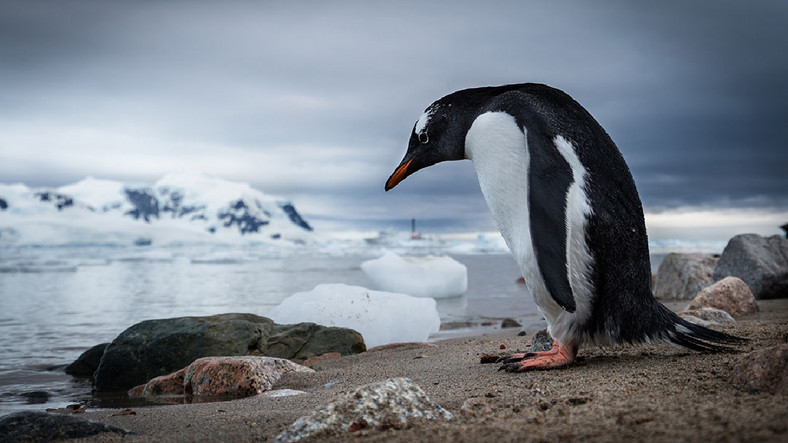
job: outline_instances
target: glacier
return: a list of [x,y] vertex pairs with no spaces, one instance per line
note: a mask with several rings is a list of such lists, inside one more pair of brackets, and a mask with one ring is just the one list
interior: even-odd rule
[[284,198],[267,194],[246,183],[225,180],[202,173],[177,173],[167,175],[152,184],[129,184],[118,181],[88,177],[78,182],[55,188],[31,188],[23,184],[0,184],[0,245],[141,245],[154,244],[158,246],[197,243],[247,243],[252,242],[301,244],[313,241],[312,227],[299,213],[292,202]]

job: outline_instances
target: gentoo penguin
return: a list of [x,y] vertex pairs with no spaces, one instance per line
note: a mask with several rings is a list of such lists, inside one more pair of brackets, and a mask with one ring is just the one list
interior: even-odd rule
[[564,367],[573,361],[582,343],[621,344],[660,340],[698,351],[726,349],[715,344],[736,342],[742,339],[687,322],[655,300],[651,290],[651,271],[643,209],[631,174],[618,148],[597,121],[578,103],[562,91],[544,85],[530,83],[459,90],[431,104],[415,123],[404,158],[384,186],[387,192],[414,172],[442,161],[468,159],[472,160],[482,192],[498,228],[521,270],[527,284],[555,342],[551,351],[510,355],[498,360],[508,372]]

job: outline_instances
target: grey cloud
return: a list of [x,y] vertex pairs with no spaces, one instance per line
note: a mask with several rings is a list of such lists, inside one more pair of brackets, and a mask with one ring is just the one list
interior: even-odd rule
[[[327,219],[342,218],[342,205],[352,205],[361,216],[347,216],[348,223],[384,223],[387,216],[397,220],[416,216],[450,225],[474,224],[491,227],[471,166],[437,166],[416,174],[387,195],[381,186],[403,154],[412,124],[427,104],[454,90],[474,86],[531,81],[548,83],[571,94],[601,122],[627,158],[647,209],[667,209],[689,206],[748,206],[788,208],[785,144],[788,128],[783,121],[788,112],[788,32],[784,26],[788,3],[764,0],[751,2],[674,1],[645,3],[529,2],[108,2],[96,1],[48,2],[7,1],[0,4],[0,129],[7,137],[0,140],[1,180],[54,185],[101,173],[79,158],[78,146],[63,140],[62,128],[85,128],[123,138],[123,143],[108,139],[104,148],[108,156],[126,154],[137,143],[149,164],[161,168],[163,159],[232,154],[223,164],[224,178],[249,180],[269,192],[287,195],[320,195],[321,206],[310,214]],[[249,159],[282,159],[287,153],[320,161],[319,178],[306,161],[286,179],[254,175]],[[137,172],[119,169],[112,178],[155,179],[158,169],[142,169]],[[42,161],[18,156],[9,142],[22,140]],[[46,159],[58,149],[74,150],[71,163]],[[336,173],[326,173],[333,160]]]

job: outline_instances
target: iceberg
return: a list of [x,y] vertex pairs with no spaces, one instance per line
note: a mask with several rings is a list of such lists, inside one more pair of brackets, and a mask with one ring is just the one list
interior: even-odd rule
[[419,297],[444,298],[458,296],[464,293],[467,289],[467,267],[448,256],[402,257],[393,252],[389,251],[379,258],[363,262],[360,267],[372,283],[373,288],[386,291],[406,294]]
[[293,294],[265,314],[278,324],[291,324],[303,322],[311,322],[327,326],[335,326],[349,328],[361,333],[368,348],[391,343],[418,341],[423,341],[440,329],[440,319],[434,299],[413,297],[408,295],[371,290],[363,287],[340,284],[320,284],[310,291]]

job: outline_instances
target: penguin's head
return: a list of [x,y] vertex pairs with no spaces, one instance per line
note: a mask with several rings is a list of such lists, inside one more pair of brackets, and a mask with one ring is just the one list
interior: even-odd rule
[[415,124],[411,134],[407,151],[400,164],[386,182],[385,189],[387,191],[393,188],[408,176],[419,170],[443,161],[456,160],[461,160],[465,158],[463,126],[457,123],[457,106],[444,98],[429,106]]

